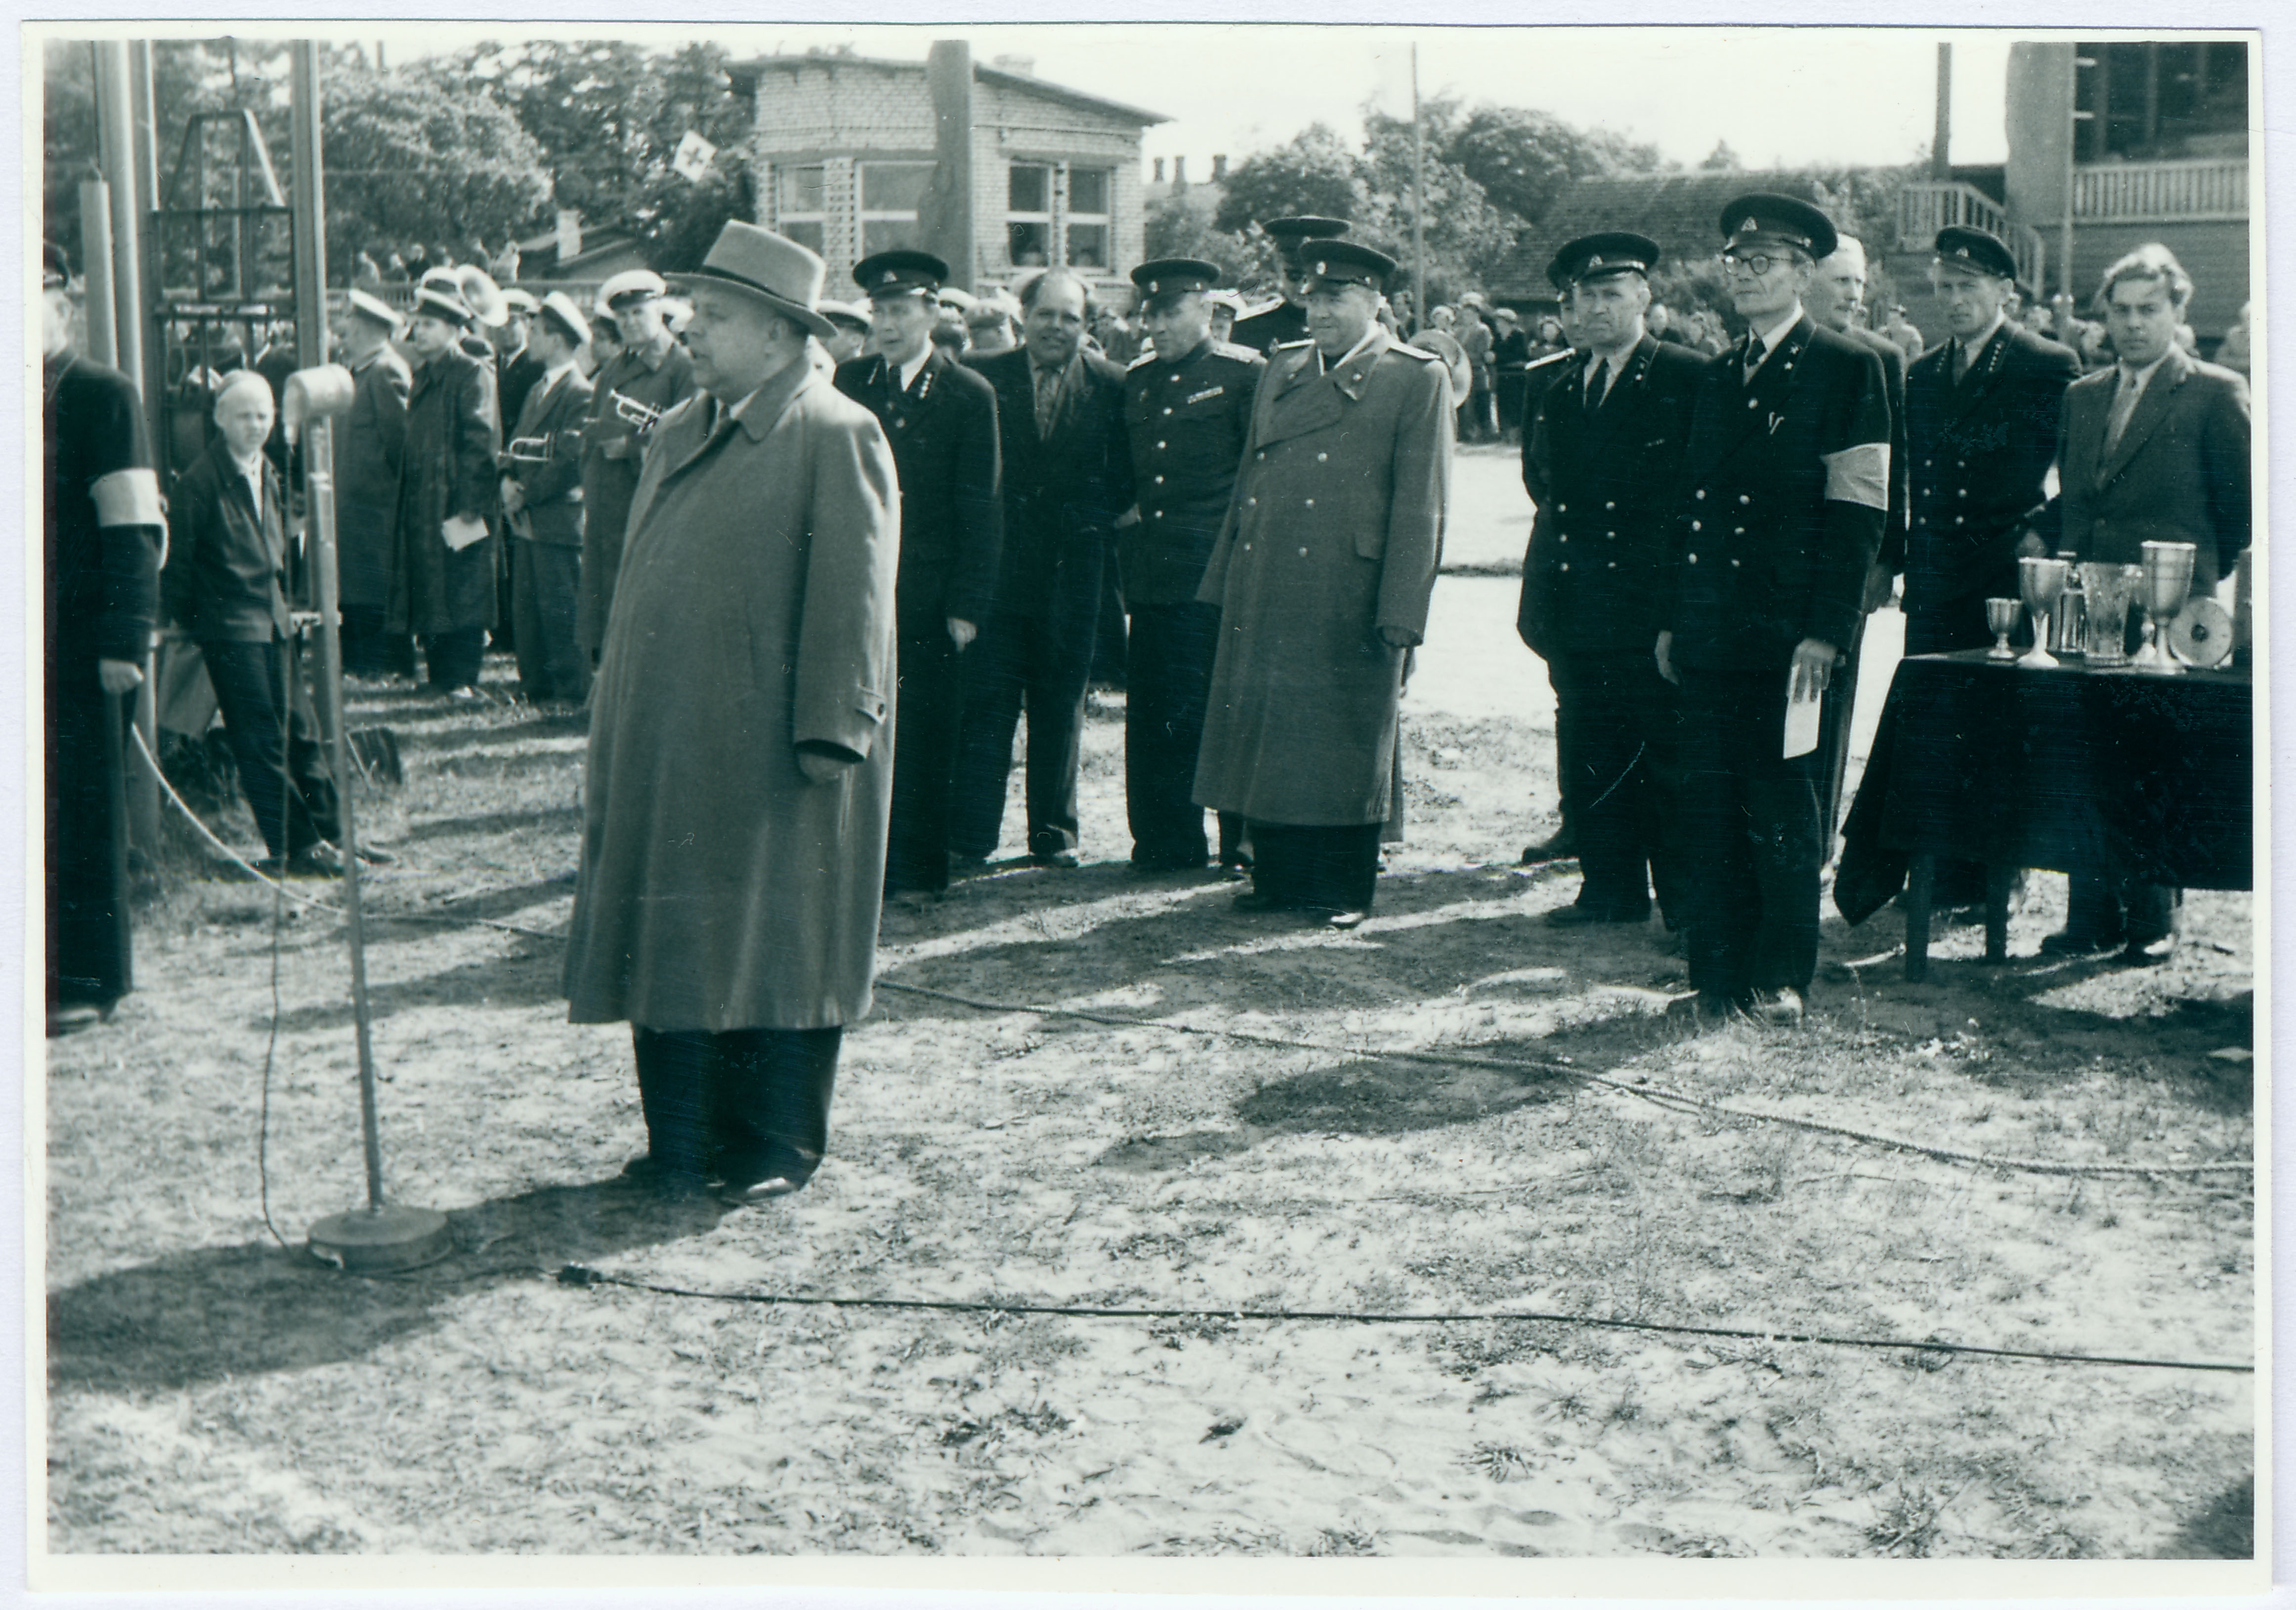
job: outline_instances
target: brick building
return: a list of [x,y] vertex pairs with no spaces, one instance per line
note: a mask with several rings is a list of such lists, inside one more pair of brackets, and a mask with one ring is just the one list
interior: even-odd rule
[[816,250],[828,263],[830,295],[850,295],[852,264],[876,251],[906,246],[932,251],[951,264],[951,283],[976,290],[1011,283],[1044,267],[1069,266],[1119,306],[1129,301],[1128,271],[1142,259],[1144,223],[1141,148],[1144,130],[1164,117],[1041,80],[1013,58],[977,65],[964,41],[941,41],[922,63],[831,54],[767,57],[729,68],[736,91],[754,101],[753,169],[758,177],[760,222]]

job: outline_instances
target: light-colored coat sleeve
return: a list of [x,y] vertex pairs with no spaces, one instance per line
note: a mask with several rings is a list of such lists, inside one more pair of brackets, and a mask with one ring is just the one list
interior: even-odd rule
[[811,530],[792,709],[792,738],[795,744],[825,743],[865,758],[890,731],[895,671],[895,604],[900,520],[897,472],[890,449],[875,418],[857,405],[849,404],[809,426],[818,436],[812,461]]
[[1423,641],[1445,531],[1454,446],[1454,417],[1446,374],[1439,365],[1415,361],[1403,372],[1409,388],[1398,409],[1389,518],[1374,627],[1407,633],[1413,645]]

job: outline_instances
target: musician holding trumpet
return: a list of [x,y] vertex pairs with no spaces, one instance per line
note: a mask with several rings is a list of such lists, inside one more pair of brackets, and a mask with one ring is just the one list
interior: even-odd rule
[[529,324],[527,349],[542,367],[541,376],[527,391],[502,459],[501,494],[515,560],[512,567],[512,633],[522,692],[534,705],[579,706],[587,696],[591,666],[575,640],[585,511],[580,481],[584,432],[594,390],[576,366],[576,353],[589,341],[589,326],[570,296],[553,291],[539,305]]
[[582,653],[594,669],[603,638],[646,436],[660,416],[695,390],[692,360],[667,327],[661,299],[668,289],[660,275],[640,268],[611,276],[599,290],[597,309],[616,328],[624,349],[596,373],[580,462],[584,514],[577,637]]

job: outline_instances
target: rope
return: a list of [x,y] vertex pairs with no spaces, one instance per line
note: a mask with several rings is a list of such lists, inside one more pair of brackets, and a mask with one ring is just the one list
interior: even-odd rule
[[676,1297],[776,1306],[870,1308],[892,1310],[1095,1318],[1169,1319],[1414,1325],[1508,1322],[1547,1323],[1578,1327],[1736,1340],[1792,1343],[1883,1351],[1902,1351],[2055,1362],[2253,1375],[2254,1365],[1988,1347],[1943,1342],[1675,1324],[1532,1310],[1422,1313],[1164,1307],[1099,1307],[1013,1302],[804,1296],[765,1293],[710,1291],[656,1285],[569,1262],[555,1277],[562,1285],[587,1287],[611,1286]]
[[[1488,1056],[1454,1052],[1391,1049],[1373,1054],[1387,1058],[1464,1067],[1516,1072],[1530,1070],[1569,1078],[1664,1106],[1713,1114],[1742,1122],[1773,1123],[1967,1165],[2056,1175],[2094,1177],[2194,1176],[2253,1172],[2252,1161],[2194,1164],[2085,1164],[1959,1151],[1816,1121],[1728,1106],[1664,1087],[1612,1079],[1554,1059]],[[983,1012],[1020,1013],[1078,1019],[1105,1025],[1218,1038],[1291,1050],[1352,1056],[1352,1049],[1234,1030],[1125,1017],[1080,1009],[988,1001],[915,985],[880,981],[876,988],[946,1001]]]
[[140,728],[130,727],[136,751],[160,786],[188,822],[209,845],[258,882],[306,908],[341,916],[341,908],[301,894],[266,875],[218,838],[175,789],[146,744]]

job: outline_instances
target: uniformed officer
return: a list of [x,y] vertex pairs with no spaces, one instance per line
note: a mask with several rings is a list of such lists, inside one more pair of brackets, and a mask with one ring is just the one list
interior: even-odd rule
[[1350,226],[1346,220],[1307,215],[1266,220],[1260,226],[1278,247],[1278,275],[1283,301],[1263,313],[1237,320],[1230,340],[1265,355],[1280,344],[1296,342],[1308,337],[1304,292],[1300,284],[1300,251],[1309,242],[1333,240],[1346,235]]
[[1279,348],[1261,382],[1231,506],[1197,597],[1221,609],[1219,640],[1196,776],[1196,802],[1243,815],[1252,841],[1254,890],[1236,902],[1243,911],[1303,910],[1347,930],[1362,923],[1373,902],[1381,834],[1393,804],[1399,695],[1410,651],[1423,640],[1448,503],[1454,424],[1443,366],[1434,356],[1397,342],[1375,318],[1394,259],[1353,242],[1324,241],[1302,259],[1309,341]]
[[599,371],[585,433],[583,460],[584,531],[578,642],[596,664],[619,568],[627,518],[639,478],[644,438],[662,415],[694,390],[692,360],[667,327],[661,299],[668,290],[660,276],[649,270],[635,269],[609,277],[597,295],[615,327],[623,350]]
[[[1202,807],[1193,801],[1194,774],[1217,639],[1218,610],[1196,596],[1229,503],[1264,362],[1252,349],[1211,338],[1211,292],[1223,271],[1210,260],[1173,259],[1143,264],[1131,274],[1153,349],[1130,365],[1126,376],[1126,414],[1137,503],[1118,523],[1117,551],[1124,600],[1130,617],[1127,664],[1126,793],[1134,869],[1147,873],[1201,868],[1207,854]],[[1219,817],[1219,860],[1241,874],[1241,817],[1225,811]]]
[[1526,644],[1548,662],[1556,694],[1558,729],[1572,734],[1569,755],[1557,755],[1562,795],[1577,804],[1571,815],[1583,882],[1576,902],[1547,914],[1554,925],[1646,921],[1654,880],[1660,904],[1678,918],[1677,884],[1664,840],[1672,817],[1677,700],[1652,661],[1650,647],[1662,622],[1654,578],[1665,571],[1693,403],[1711,359],[1651,335],[1643,321],[1660,247],[1643,235],[1612,231],[1573,239],[1555,254],[1547,273],[1568,303],[1583,356],[1546,395],[1526,433],[1522,476],[1538,511],[1525,562],[1518,629]]
[[1705,373],[1694,404],[1672,571],[1656,653],[1660,671],[1682,689],[1683,778],[1678,837],[1687,879],[1686,950],[1694,995],[1677,1006],[1707,1021],[1748,1008],[1770,1023],[1798,1025],[1816,964],[1822,845],[1815,753],[1785,757],[1788,697],[1816,698],[1858,622],[1867,571],[1878,551],[1888,505],[1890,418],[1879,358],[1814,324],[1802,308],[1802,285],[1836,244],[1835,227],[1815,206],[1793,198],[1756,192],[1734,201],[1721,213],[1725,273],[1747,336]]
[[1004,527],[996,395],[988,381],[954,361],[931,337],[947,265],[929,252],[901,250],[873,254],[857,265],[853,276],[868,294],[874,352],[839,365],[834,384],[875,414],[894,452],[901,496],[900,550],[897,592],[898,677],[893,792],[885,876],[887,895],[934,894],[948,883],[948,809],[964,707],[962,658],[992,609]]

